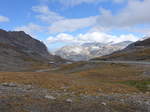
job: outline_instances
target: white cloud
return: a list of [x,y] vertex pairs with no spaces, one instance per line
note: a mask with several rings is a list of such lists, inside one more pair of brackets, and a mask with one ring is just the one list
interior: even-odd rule
[[112,35],[102,32],[90,32],[92,33],[80,34],[78,37],[78,39],[82,41],[84,41],[84,43],[89,42],[96,42],[107,43],[112,42],[116,43],[124,41],[135,41],[139,38],[131,34],[125,35],[115,36],[117,35]]
[[59,15],[58,13],[52,11],[47,7],[49,6],[35,6],[31,8],[33,9],[32,10],[35,12],[39,13],[39,15],[35,16],[39,19],[49,24],[48,31],[49,33],[53,33],[68,32],[72,32],[86,27],[93,26],[96,22],[97,16],[90,17],[84,18],[73,18],[69,19]]
[[49,32],[52,33],[67,32],[72,32],[83,28],[90,27],[96,24],[96,22],[97,16],[95,16],[91,17],[83,18],[79,19],[81,18],[77,19],[65,19],[58,21],[54,22],[49,28]]
[[60,43],[58,42],[71,43],[76,43],[80,42],[71,35],[65,33],[61,33],[59,34],[55,37],[49,37],[47,40],[48,43],[58,43],[56,42]]
[[[48,32],[53,33],[71,32],[88,27],[91,27],[92,32],[94,30],[99,31],[117,29],[124,29],[124,30],[130,27],[130,28],[141,24],[150,24],[150,17],[149,13],[150,7],[149,8],[150,0],[142,0],[144,1],[138,0],[133,0],[129,1],[127,0],[128,2],[127,6],[125,7],[115,14],[114,14],[109,10],[102,8],[100,10],[100,14],[96,16],[83,18],[66,18],[62,16],[61,16],[57,13],[52,11],[47,7],[49,6],[36,6],[32,8],[33,10],[34,11],[40,13],[37,16],[39,19],[48,23],[49,23]],[[75,3],[73,2],[80,3],[84,3],[84,2],[88,3],[96,1],[97,0],[69,0],[65,1],[63,0],[59,0],[59,2],[66,2],[64,3],[70,2],[73,4]],[[110,0],[119,3],[126,1],[124,0]],[[101,0],[100,0],[101,2],[103,1]]]
[[9,22],[10,21],[8,17],[2,16],[0,16],[0,22]]
[[139,33],[144,34],[144,36],[149,37],[150,37],[150,28],[146,27],[145,28],[141,28],[133,27],[134,28],[129,28],[126,30]]
[[121,3],[124,1],[128,1],[126,0],[41,0],[39,1],[48,2],[58,2],[65,6],[70,7],[82,4],[84,3],[89,4],[93,3],[94,4],[104,2],[108,2]]
[[100,15],[98,20],[98,24],[104,27],[120,28],[131,27],[135,25],[142,24],[150,24],[150,17],[149,13],[150,9],[149,4],[150,6],[150,0],[142,0],[144,1],[138,0],[133,0],[129,1],[127,6],[118,13],[114,15],[112,14],[110,10],[102,9],[101,10],[101,15]]
[[30,23],[30,24],[23,26],[16,27],[14,30],[17,31],[23,31],[33,36],[36,32],[40,32],[43,31],[43,27],[40,26],[36,24]]
[[150,2],[150,0],[142,0],[144,1],[136,0],[132,0],[134,1],[129,1],[128,6],[117,16],[121,18],[122,16],[122,20],[120,20],[120,24],[121,22],[124,26],[125,24],[128,25],[132,25],[141,24],[145,24],[150,23],[150,17],[149,13],[150,7],[149,8]]
[[90,33],[91,32],[84,34],[80,34],[76,36],[70,35],[71,34],[61,33],[59,34],[55,37],[49,37],[47,40],[47,42],[52,44],[53,43],[63,42],[64,43],[80,44],[94,42],[107,43],[112,42],[116,43],[124,41],[136,41],[140,38],[131,34],[126,35],[122,35],[118,36],[107,34],[108,33],[98,32],[92,32]]
[[65,18],[59,15],[59,14],[50,10],[48,6],[44,5],[40,6],[36,6],[32,7],[32,10],[37,13],[39,13],[36,17],[45,22],[50,23],[54,23],[52,22],[58,21],[63,19]]

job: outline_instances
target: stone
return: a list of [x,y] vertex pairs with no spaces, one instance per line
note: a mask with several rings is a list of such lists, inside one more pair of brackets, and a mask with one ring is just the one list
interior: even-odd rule
[[2,86],[11,87],[17,87],[17,84],[13,83],[3,83]]
[[66,102],[72,103],[74,101],[71,99],[67,99]]
[[26,90],[30,90],[33,89],[32,85],[27,85]]
[[107,104],[104,102],[102,102],[102,105],[106,106]]
[[53,100],[57,100],[56,99],[55,97],[50,95],[46,95],[45,98]]

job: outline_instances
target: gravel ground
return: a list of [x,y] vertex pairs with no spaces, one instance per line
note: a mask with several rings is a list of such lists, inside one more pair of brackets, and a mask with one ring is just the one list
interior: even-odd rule
[[71,92],[56,90],[54,91],[36,87],[34,87],[30,85],[19,85],[12,83],[2,83],[4,84],[0,84],[0,112],[150,112],[150,93],[142,94],[143,93],[137,94],[106,94],[100,93],[96,96],[81,94],[78,95],[73,92]]

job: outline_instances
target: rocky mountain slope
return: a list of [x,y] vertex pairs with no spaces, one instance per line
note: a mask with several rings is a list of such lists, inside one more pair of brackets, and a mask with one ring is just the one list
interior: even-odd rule
[[145,61],[150,61],[150,38],[146,38],[146,39],[143,40],[143,39],[133,43],[129,45],[124,49],[120,51],[112,53],[111,55],[101,56],[103,57],[96,58],[94,59],[107,60],[131,60],[138,61],[136,60]]
[[32,65],[48,63],[50,61],[54,60],[56,57],[52,55],[48,52],[47,47],[41,42],[35,39],[28,35],[24,32],[23,31],[15,32],[9,32],[2,30],[0,30],[0,70],[3,71],[15,71],[24,70],[31,67]]
[[124,48],[131,43],[133,42],[129,41],[124,41],[126,42],[116,43],[118,44],[110,43],[106,44],[102,43],[97,43],[95,42],[91,43],[87,43],[80,45],[65,46],[56,51],[55,54],[61,56],[63,58],[76,61],[87,60],[88,60],[95,57],[106,55],[118,50],[120,50]]

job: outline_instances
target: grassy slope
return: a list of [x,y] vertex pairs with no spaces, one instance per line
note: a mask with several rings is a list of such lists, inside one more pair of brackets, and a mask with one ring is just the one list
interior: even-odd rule
[[[44,88],[53,89],[60,89],[67,88],[67,91],[73,91],[77,93],[78,94],[82,93],[87,94],[96,94],[100,92],[105,93],[128,93],[144,91],[149,91],[148,88],[145,88],[149,83],[144,84],[143,88],[145,89],[143,90],[134,84],[132,84],[132,81],[145,81],[145,80],[149,82],[150,80],[149,78],[143,76],[144,71],[149,71],[150,67],[133,66],[122,64],[96,64],[96,67],[94,63],[93,64],[89,63],[80,62],[74,64],[62,66],[59,70],[55,71],[39,73],[31,72],[1,72],[0,75],[0,83],[7,82],[14,82],[22,84],[29,84],[37,86]],[[142,84],[143,86],[143,83],[139,83],[139,85]],[[91,65],[88,68],[87,65]],[[129,82],[130,80],[131,84],[126,82]]]

